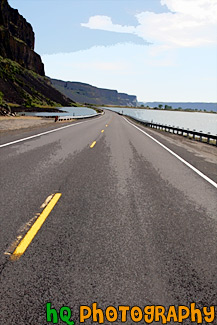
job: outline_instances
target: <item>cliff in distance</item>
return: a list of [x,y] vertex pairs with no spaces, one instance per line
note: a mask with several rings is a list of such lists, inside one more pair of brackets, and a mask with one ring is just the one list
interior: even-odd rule
[[137,106],[137,100],[136,96],[126,94],[122,93],[119,93],[115,90],[104,89],[95,87],[88,84],[77,82],[66,82],[61,80],[51,79],[52,85],[59,91],[74,101],[84,104],[107,105],[130,106]]

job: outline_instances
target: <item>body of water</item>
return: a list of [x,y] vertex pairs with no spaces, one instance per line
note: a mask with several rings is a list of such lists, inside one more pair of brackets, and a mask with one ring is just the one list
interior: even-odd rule
[[142,120],[161,124],[165,124],[173,126],[192,130],[201,131],[204,133],[210,132],[211,134],[216,135],[217,133],[217,114],[210,113],[194,112],[172,111],[149,110],[145,109],[118,108],[106,108],[114,111],[119,112],[132,117],[138,118]]
[[58,112],[23,112],[19,114],[24,114],[27,116],[41,116],[39,117],[48,116],[82,116],[91,115],[95,115],[97,114],[95,110],[89,108],[83,107],[60,107],[62,108],[58,108],[63,111],[62,113]]

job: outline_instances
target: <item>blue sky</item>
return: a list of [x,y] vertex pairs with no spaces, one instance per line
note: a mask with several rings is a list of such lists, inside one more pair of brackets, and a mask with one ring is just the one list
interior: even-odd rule
[[35,50],[40,54],[45,65],[46,75],[51,77],[68,81],[76,81],[88,83],[98,87],[116,89],[120,92],[137,95],[138,101],[196,101],[217,102],[217,0],[76,0],[9,0],[10,5],[15,8],[32,24],[36,37],[36,45]]

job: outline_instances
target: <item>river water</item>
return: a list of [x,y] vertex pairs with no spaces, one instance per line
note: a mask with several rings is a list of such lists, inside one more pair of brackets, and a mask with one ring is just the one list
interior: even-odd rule
[[[211,113],[194,112],[172,111],[150,110],[144,109],[121,108],[105,108],[114,111],[120,112],[126,115],[138,118],[142,120],[151,122],[165,124],[173,126],[187,129],[188,128],[191,130],[202,131],[204,134],[209,132],[215,136],[217,133],[217,114]],[[53,113],[43,112],[45,113],[31,112],[29,113],[25,112],[25,115],[44,116],[74,116],[97,115],[96,111],[92,109],[84,107],[62,107],[61,110],[66,112],[58,113]],[[105,109],[103,106],[102,109]]]
[[166,111],[154,110],[142,109],[120,108],[106,108],[114,111],[119,112],[129,116],[138,118],[142,120],[151,122],[155,123],[164,124],[187,129],[191,130],[195,130],[199,132],[207,133],[209,132],[215,136],[217,133],[217,114],[211,113],[194,112],[172,111]]
[[42,116],[40,117],[47,116],[82,116],[91,115],[95,115],[97,114],[95,110],[89,108],[83,107],[60,107],[62,108],[57,108],[63,111],[62,113],[58,112],[22,112],[19,114],[24,114],[27,116]]

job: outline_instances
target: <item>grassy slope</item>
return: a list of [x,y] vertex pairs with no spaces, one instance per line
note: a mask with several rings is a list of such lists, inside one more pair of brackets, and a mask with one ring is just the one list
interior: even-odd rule
[[30,70],[28,70],[22,67],[16,62],[9,59],[3,59],[0,55],[0,92],[3,93],[3,99],[5,102],[15,104],[19,106],[32,107],[42,107],[69,106],[77,106],[74,102],[64,96],[53,87],[52,87],[50,82],[48,78],[41,76]]

